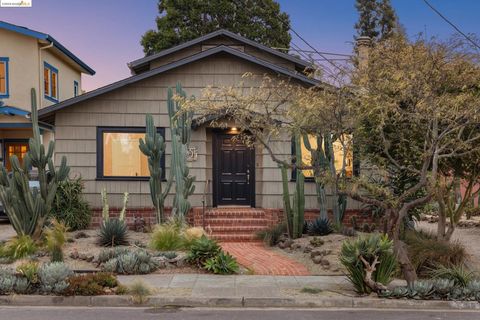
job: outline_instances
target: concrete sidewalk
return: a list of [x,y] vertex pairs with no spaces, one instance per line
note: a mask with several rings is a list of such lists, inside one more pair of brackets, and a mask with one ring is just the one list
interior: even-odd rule
[[[171,296],[191,298],[279,298],[327,296],[331,297],[348,296],[355,296],[352,285],[347,280],[345,276],[270,276],[248,275],[237,275],[225,276],[201,274],[183,274],[167,275],[149,274],[151,275],[118,276],[120,283],[127,285],[138,279],[140,279],[155,290],[155,296]],[[310,288],[321,289],[316,293],[308,293],[302,292],[302,288]],[[396,281],[393,285],[404,285],[401,281]]]

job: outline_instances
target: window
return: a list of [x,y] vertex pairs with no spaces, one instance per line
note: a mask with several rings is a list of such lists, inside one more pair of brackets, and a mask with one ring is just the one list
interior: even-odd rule
[[11,156],[16,155],[21,165],[23,165],[23,161],[25,157],[28,150],[28,141],[6,141],[5,144],[5,165],[8,172],[9,172],[13,169],[12,168],[10,160]]
[[[148,158],[139,150],[139,139],[145,137],[145,128],[138,127],[130,128],[121,128],[101,127],[97,129],[97,179],[125,180],[145,180],[149,178]],[[165,161],[163,156],[161,160],[162,176],[165,177]],[[164,128],[158,128],[159,133],[164,137]]]
[[45,62],[44,63],[44,94],[45,98],[53,102],[58,102],[58,71],[56,68]]
[[9,72],[8,68],[9,58],[4,57],[0,57],[0,98],[8,98],[9,96],[9,80],[8,78]]
[[[344,151],[340,141],[336,140],[333,144],[334,158],[334,163],[337,173],[342,169],[342,163],[344,155]],[[345,168],[347,177],[352,177],[354,171],[354,167],[352,141],[351,136],[349,136],[345,139],[350,146],[347,151],[346,162]],[[310,151],[308,151],[303,142],[303,137],[301,140],[302,160],[303,164],[307,166],[312,164],[312,159]],[[317,139],[313,135],[309,135],[308,138],[312,149],[317,149]],[[303,170],[305,178],[313,180],[314,176],[313,170]],[[295,155],[295,145],[293,144],[292,150],[292,154]],[[293,172],[292,177],[294,180],[295,176],[295,172]]]
[[78,96],[79,88],[78,82],[76,81],[74,81],[74,97]]

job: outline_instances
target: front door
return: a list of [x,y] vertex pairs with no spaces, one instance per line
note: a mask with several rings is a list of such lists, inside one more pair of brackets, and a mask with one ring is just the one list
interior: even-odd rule
[[215,133],[213,147],[213,174],[214,192],[213,196],[214,202],[214,206],[230,205],[255,206],[254,200],[255,196],[254,190],[255,184],[255,158],[254,149],[248,147],[238,139],[231,139],[236,135],[223,133]]
[[28,150],[28,141],[21,141],[17,142],[5,142],[5,165],[8,172],[12,170],[10,159],[11,156],[16,155],[20,163],[20,165],[23,165],[23,160]]

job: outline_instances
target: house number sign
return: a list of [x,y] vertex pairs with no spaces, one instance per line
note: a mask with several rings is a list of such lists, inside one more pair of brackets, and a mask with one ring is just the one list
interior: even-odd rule
[[189,146],[188,149],[187,157],[187,161],[195,161],[197,160],[198,152],[196,147]]

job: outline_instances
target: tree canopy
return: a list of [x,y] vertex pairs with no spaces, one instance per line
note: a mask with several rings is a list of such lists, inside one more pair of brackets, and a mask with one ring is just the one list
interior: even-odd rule
[[158,30],[149,30],[143,36],[141,41],[145,54],[149,55],[212,32],[219,29],[226,29],[268,46],[273,47],[289,48],[291,37],[289,33],[290,25],[289,15],[280,10],[280,5],[273,0],[159,0],[158,5],[159,15],[156,20]]
[[356,0],[355,6],[359,14],[359,19],[354,27],[357,31],[357,36],[367,36],[374,40],[379,40],[384,39],[391,35],[398,25],[394,9],[391,5],[390,0]]

